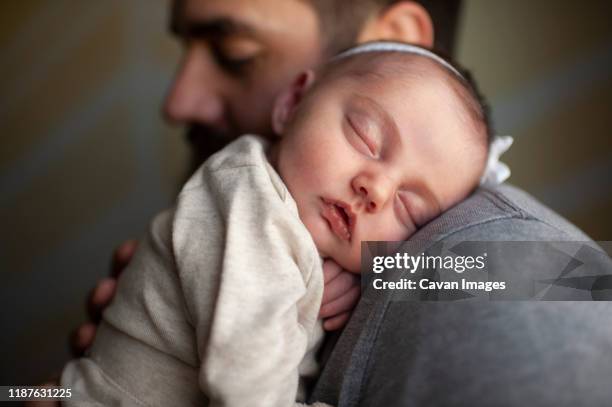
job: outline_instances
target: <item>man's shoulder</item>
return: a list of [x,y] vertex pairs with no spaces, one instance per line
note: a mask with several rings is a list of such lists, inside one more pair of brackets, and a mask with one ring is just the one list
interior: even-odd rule
[[476,190],[472,195],[431,222],[413,236],[413,239],[436,241],[447,239],[474,240],[484,241],[493,240],[590,240],[585,233],[558,214],[521,189],[508,184],[503,184],[493,187],[482,187]]
[[[605,315],[609,315],[609,307],[605,304],[595,309],[587,301],[575,306],[530,302],[505,303],[501,302],[468,302],[460,304],[390,301],[388,296],[371,295],[371,290],[364,293],[347,326],[335,345],[315,389],[312,400],[322,400],[342,406],[381,405],[469,405],[479,400],[489,400],[492,406],[508,397],[507,388],[529,386],[532,396],[544,406],[550,379],[558,370],[553,363],[543,363],[545,358],[565,359],[577,366],[581,356],[568,350],[569,343],[575,341],[571,334],[587,328],[586,338],[592,344],[601,339],[608,347],[612,333],[602,321]],[[469,197],[428,224],[410,238],[433,244],[448,241],[582,241],[591,240],[575,226],[522,190],[508,184],[490,188],[479,188]],[[596,351],[588,355],[588,364],[604,376],[612,372],[600,363]],[[553,347],[559,338],[565,338],[558,353],[542,354],[532,350]],[[583,396],[592,389],[588,386],[567,386],[567,392],[575,390],[577,395]],[[525,375],[513,374],[530,368],[532,361],[542,362]],[[594,400],[602,394],[599,388],[589,397]],[[534,267],[530,259],[518,258]],[[506,405],[521,405],[518,401]]]

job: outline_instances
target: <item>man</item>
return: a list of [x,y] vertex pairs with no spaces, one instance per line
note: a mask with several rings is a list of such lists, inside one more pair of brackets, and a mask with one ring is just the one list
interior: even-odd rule
[[[589,303],[471,303],[459,304],[394,302],[369,295],[365,292],[329,357],[310,399],[342,406],[448,405],[550,405],[605,404],[612,365],[600,356],[612,349],[612,327],[607,304],[595,306]],[[430,1],[330,0],[174,0],[171,29],[185,45],[182,62],[163,109],[169,121],[189,125],[188,137],[194,148],[194,164],[235,137],[244,132],[269,133],[270,111],[275,94],[300,70],[322,62],[331,55],[355,42],[379,39],[392,39],[450,51],[459,2],[446,0]],[[415,238],[432,241],[469,240],[588,240],[581,232],[519,190],[503,186],[497,189],[480,189],[474,195],[422,229]],[[337,315],[329,327],[343,326],[353,302],[341,294],[354,285],[335,269],[325,277],[338,282],[322,311],[322,316]],[[114,280],[108,280],[98,286],[90,302],[95,313],[113,296]],[[136,243],[130,242],[119,249],[115,257],[116,271],[128,263]],[[81,348],[91,343],[96,327],[91,324],[81,327],[76,337]],[[573,352],[571,345],[576,339],[583,348]],[[531,265],[530,258],[516,259]]]
[[[435,48],[448,53],[452,52],[460,0],[401,1],[387,0],[360,0],[348,2],[341,0],[275,0],[259,1],[237,0],[177,0],[172,3],[170,25],[171,32],[184,44],[184,55],[164,105],[164,114],[170,122],[189,126],[187,136],[192,148],[192,161],[189,174],[210,155],[238,136],[245,133],[270,134],[270,112],[275,95],[302,70],[320,63],[356,42],[381,39],[398,40]],[[326,287],[321,315],[328,330],[338,329],[345,324],[358,296],[355,276],[326,265]],[[88,307],[93,322],[98,320],[102,309],[112,298],[116,282],[114,278],[101,280],[90,296]],[[94,338],[96,326],[92,321],[79,326],[71,340],[74,353],[81,354]],[[113,278],[125,267],[137,247],[137,241],[128,241],[118,248],[113,259]],[[432,18],[436,25],[435,44]]]

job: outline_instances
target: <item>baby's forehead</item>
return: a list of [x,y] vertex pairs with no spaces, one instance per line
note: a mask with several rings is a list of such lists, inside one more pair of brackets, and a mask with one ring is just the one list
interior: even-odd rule
[[453,107],[454,114],[464,122],[469,124],[473,133],[483,137],[478,137],[479,141],[487,144],[489,131],[484,109],[470,83],[449,68],[427,56],[403,52],[364,52],[333,60],[326,66],[322,68],[320,78],[323,82],[341,80],[348,78],[357,79],[351,82],[351,86],[367,88],[379,84],[384,88],[397,92],[407,91],[406,95],[412,92],[422,91],[420,95],[436,96],[428,99],[435,102],[439,106]]
[[334,80],[350,77],[364,80],[357,82],[366,85],[372,81],[381,80],[397,80],[416,81],[421,84],[432,83],[441,83],[441,78],[450,83],[453,79],[453,73],[428,57],[402,52],[369,52],[349,56],[334,60],[322,68],[319,79],[326,80]]
[[418,100],[417,104],[423,102],[422,96],[428,95],[428,100],[433,103],[443,103],[447,106],[454,106],[458,112],[464,110],[469,103],[466,97],[470,94],[465,89],[454,73],[427,57],[400,52],[370,52],[346,57],[332,62],[319,73],[319,86],[332,86],[341,82],[344,88],[354,92],[370,94],[374,97],[379,97],[385,94],[401,95],[400,103]]

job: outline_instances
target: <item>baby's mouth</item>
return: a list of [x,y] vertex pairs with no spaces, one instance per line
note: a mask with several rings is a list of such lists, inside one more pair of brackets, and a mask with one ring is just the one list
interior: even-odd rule
[[334,233],[343,240],[350,241],[351,239],[355,221],[355,216],[352,212],[350,206],[344,202],[322,198],[324,205],[322,216],[326,219]]

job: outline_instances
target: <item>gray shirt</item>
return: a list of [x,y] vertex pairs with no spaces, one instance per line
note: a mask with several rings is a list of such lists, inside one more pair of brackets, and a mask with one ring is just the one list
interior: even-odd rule
[[[328,343],[325,350],[332,351],[310,399],[342,406],[561,406],[601,406],[610,404],[612,376],[612,304],[608,302],[400,302],[382,298],[365,291],[349,323],[336,341]],[[505,185],[493,189],[481,188],[473,195],[426,226],[412,238],[427,241],[569,241],[590,241],[584,233],[519,189]],[[546,259],[516,258],[513,265],[528,264]]]

